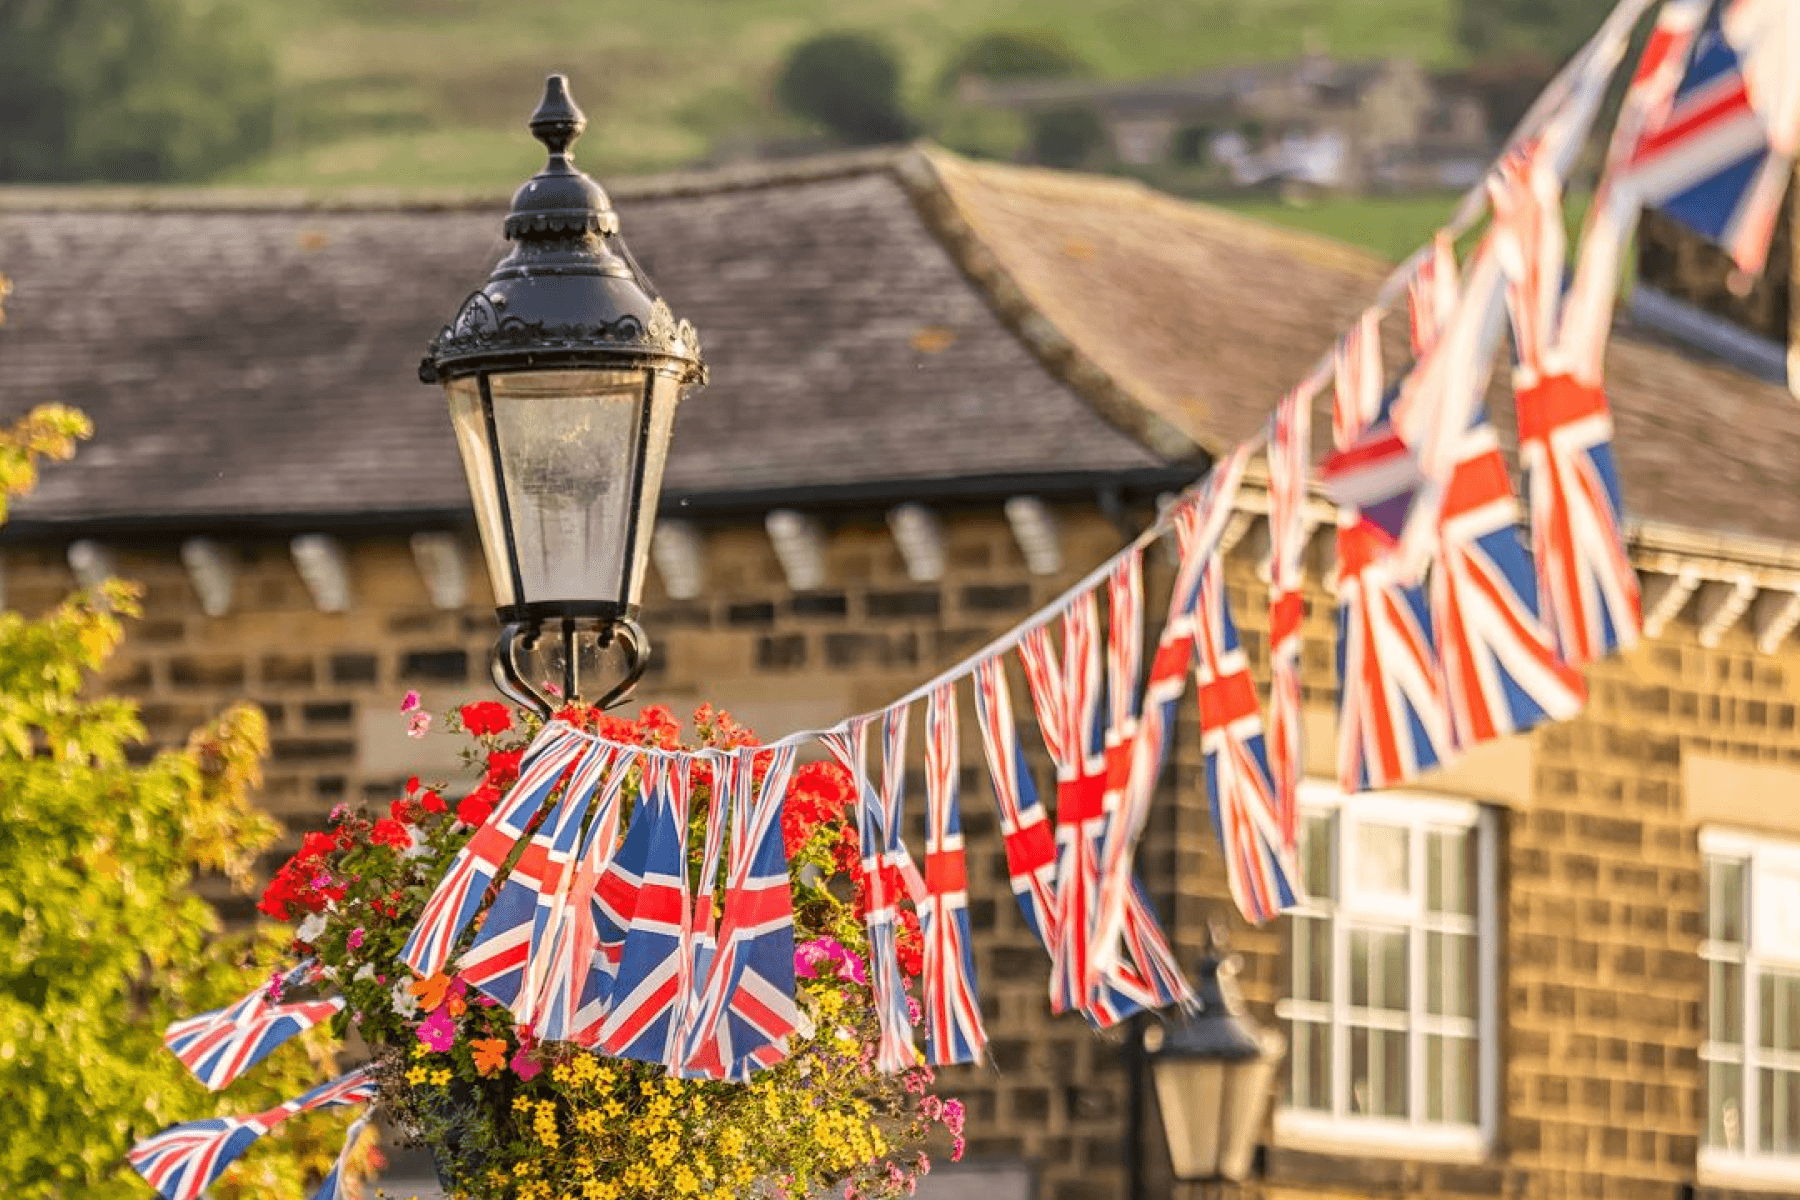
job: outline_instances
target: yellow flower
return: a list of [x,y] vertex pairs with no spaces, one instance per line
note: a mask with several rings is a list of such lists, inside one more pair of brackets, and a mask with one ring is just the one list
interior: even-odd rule
[[417,1086],[425,1083],[429,1073],[424,1067],[414,1066],[406,1074],[406,1080],[411,1085]]
[[677,1195],[695,1195],[699,1189],[699,1180],[691,1168],[684,1164],[676,1169],[671,1179],[672,1184]]
[[452,1077],[452,1070],[445,1068],[436,1070],[432,1073],[431,1082],[437,1086],[444,1086],[448,1084]]

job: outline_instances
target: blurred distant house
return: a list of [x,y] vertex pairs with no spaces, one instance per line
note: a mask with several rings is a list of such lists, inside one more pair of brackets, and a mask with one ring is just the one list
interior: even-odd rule
[[964,103],[1002,108],[1029,116],[1081,106],[1096,112],[1107,136],[1107,151],[1120,165],[1141,166],[1178,162],[1214,163],[1236,187],[1262,186],[1292,182],[1332,190],[1414,189],[1466,185],[1490,158],[1492,138],[1479,100],[1426,73],[1417,63],[1404,57],[1351,63],[1312,54],[1292,62],[1216,69],[1163,79],[1126,82],[1039,80],[996,83],[969,76],[959,82],[959,97]]

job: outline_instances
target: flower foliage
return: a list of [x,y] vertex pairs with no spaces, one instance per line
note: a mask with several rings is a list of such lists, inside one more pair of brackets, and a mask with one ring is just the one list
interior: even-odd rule
[[[168,1125],[209,1116],[263,1111],[331,1074],[329,1039],[321,1032],[279,1050],[259,1071],[214,1097],[160,1043],[167,1023],[230,1003],[254,988],[283,949],[271,933],[225,935],[214,911],[191,887],[198,871],[211,871],[247,888],[251,863],[275,839],[275,825],[250,804],[267,738],[263,714],[249,705],[227,711],[180,746],[136,761],[126,753],[146,740],[135,705],[94,686],[137,609],[136,589],[116,579],[69,596],[39,616],[0,611],[0,955],[0,1094],[7,1102],[0,1148],[0,1192],[30,1200],[142,1197],[147,1191],[123,1161],[130,1144]],[[214,1189],[217,1197],[300,1197],[329,1167],[344,1120],[334,1115],[296,1119],[283,1138],[254,1147]],[[30,490],[40,460],[65,459],[88,430],[86,419],[69,409],[43,408],[0,433],[0,500]]]
[[[397,957],[438,879],[515,779],[536,722],[496,703],[480,703],[449,713],[448,723],[473,739],[477,783],[453,804],[445,787],[414,779],[383,809],[355,812],[341,805],[270,882],[260,905],[268,916],[295,923],[293,953],[317,958],[349,1002],[338,1031],[352,1025],[375,1050],[384,1099],[402,1129],[432,1150],[453,1191],[482,1198],[622,1200],[746,1193],[753,1185],[796,1198],[839,1185],[848,1197],[908,1194],[930,1161],[917,1147],[937,1129],[961,1152],[963,1112],[959,1103],[931,1094],[932,1071],[922,1063],[899,1075],[882,1075],[873,1066],[879,1033],[867,976],[862,883],[850,777],[835,765],[807,765],[795,771],[785,796],[782,828],[794,898],[801,1021],[788,1059],[744,1084],[674,1078],[658,1066],[608,1058],[567,1043],[546,1043],[453,973],[415,979]],[[731,717],[705,706],[695,714],[691,743],[668,709],[651,706],[631,721],[570,707],[558,716],[616,742],[663,748],[738,748],[757,744]],[[704,825],[713,789],[708,767],[695,764],[689,880],[702,902],[722,903],[718,880],[700,880]],[[903,972],[911,985],[920,970],[921,942],[910,910],[900,937]],[[636,801],[638,779],[625,783],[625,804]],[[409,694],[401,713],[416,717],[418,699]]]

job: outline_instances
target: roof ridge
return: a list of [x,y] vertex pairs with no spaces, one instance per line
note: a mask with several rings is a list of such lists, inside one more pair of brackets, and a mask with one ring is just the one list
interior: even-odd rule
[[[113,187],[75,187],[0,185],[0,212],[411,212],[504,210],[512,191],[468,188],[403,188]],[[910,145],[851,150],[786,159],[622,177],[600,180],[612,198],[630,201],[731,192],[896,171],[904,159],[918,152]]]

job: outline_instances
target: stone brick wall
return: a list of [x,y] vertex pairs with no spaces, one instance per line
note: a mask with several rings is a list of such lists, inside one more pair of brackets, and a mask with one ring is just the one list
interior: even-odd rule
[[[1680,619],[1652,644],[1589,672],[1593,697],[1584,716],[1499,749],[1524,767],[1517,795],[1501,796],[1479,772],[1422,780],[1419,786],[1500,802],[1500,1122],[1495,1151],[1481,1162],[1425,1162],[1270,1146],[1257,1192],[1276,1200],[1307,1196],[1683,1199],[1693,1185],[1704,1098],[1698,1055],[1705,1004],[1696,805],[1683,768],[1692,755],[1755,765],[1778,783],[1800,768],[1800,675],[1791,650],[1759,655],[1741,628],[1707,651]],[[110,684],[140,700],[153,738],[173,741],[226,702],[246,696],[268,709],[274,743],[264,796],[295,840],[339,800],[385,800],[411,770],[453,773],[452,741],[407,741],[398,696],[416,686],[434,709],[489,693],[484,669],[494,626],[472,539],[466,546],[471,602],[458,612],[432,608],[402,536],[346,536],[352,604],[342,615],[316,612],[281,540],[235,544],[241,563],[230,614],[202,616],[173,541],[111,545],[120,573],[144,583],[146,612],[117,659]],[[1091,508],[1058,510],[1066,571],[1054,579],[1031,576],[998,510],[945,514],[946,577],[929,585],[911,581],[878,512],[830,519],[825,586],[792,595],[757,521],[706,529],[706,598],[676,603],[651,590],[644,619],[658,650],[641,698],[686,709],[706,699],[734,709],[768,735],[879,705],[1009,628],[1119,546],[1124,534]],[[1047,964],[1012,902],[975,731],[964,712],[964,809],[980,987],[992,1042],[992,1066],[947,1073],[969,1106],[972,1157],[1031,1160],[1043,1200],[1100,1200],[1124,1195],[1130,1158],[1143,1163],[1146,1196],[1174,1191],[1151,1098],[1137,1148],[1128,1139],[1128,1040],[1047,1011]],[[1204,796],[1199,740],[1189,701],[1174,739],[1174,766],[1140,855],[1140,870],[1165,913],[1184,963],[1198,956],[1206,920],[1231,910]],[[1265,1023],[1285,985],[1285,925],[1253,930],[1232,919],[1244,993]],[[60,544],[6,547],[6,603],[32,612],[72,586]],[[1330,597],[1315,587],[1304,658],[1307,705],[1328,710],[1335,696]],[[1253,671],[1266,675],[1266,615],[1253,561],[1238,552],[1228,568],[1231,597]],[[1156,628],[1170,567],[1159,551],[1148,556],[1146,590]],[[1764,823],[1800,832],[1800,818],[1777,813]],[[1329,777],[1322,755],[1309,768]]]

